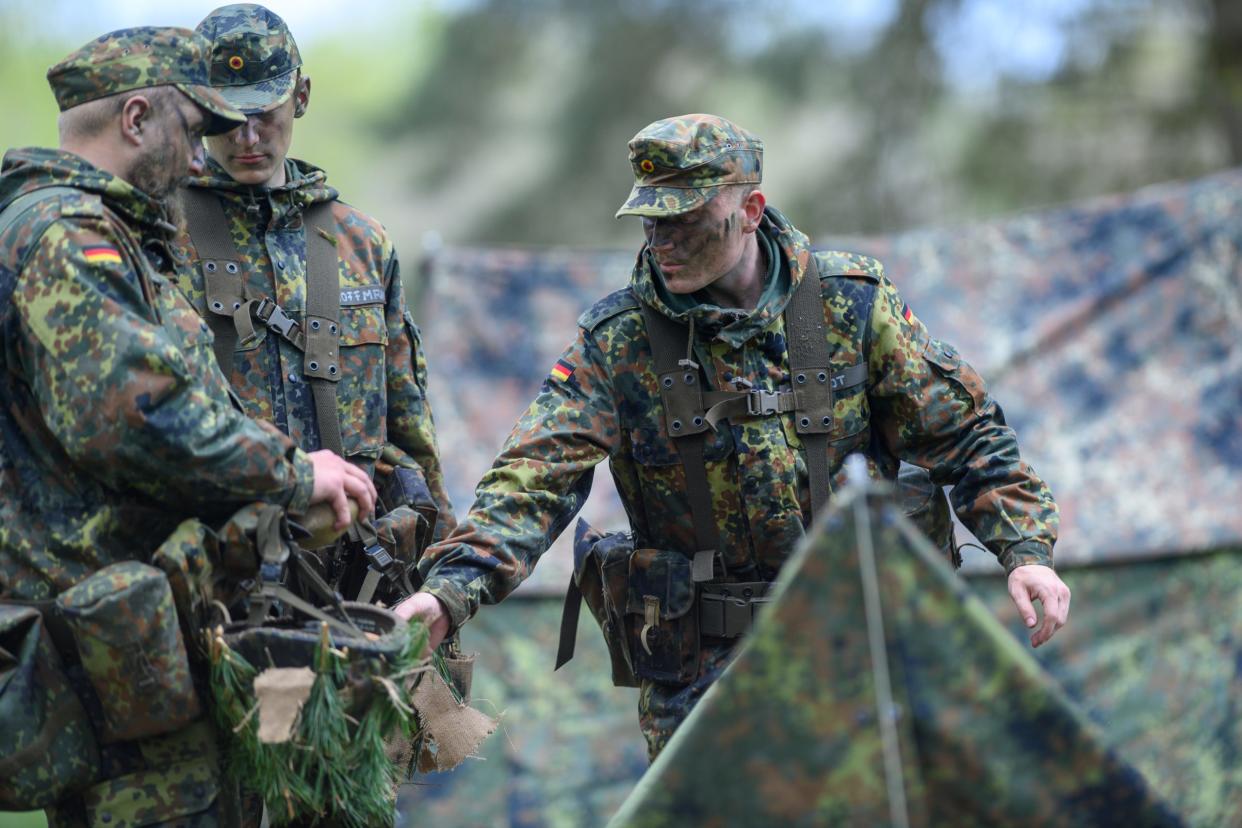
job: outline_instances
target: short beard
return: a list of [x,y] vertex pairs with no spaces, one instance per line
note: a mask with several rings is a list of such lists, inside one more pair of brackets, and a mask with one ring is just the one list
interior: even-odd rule
[[162,144],[139,158],[131,169],[129,177],[130,183],[137,189],[141,190],[161,207],[168,221],[180,229],[184,223],[184,215],[179,199],[176,195],[178,189],[187,180],[188,176],[174,177],[168,173],[177,163],[174,149]]

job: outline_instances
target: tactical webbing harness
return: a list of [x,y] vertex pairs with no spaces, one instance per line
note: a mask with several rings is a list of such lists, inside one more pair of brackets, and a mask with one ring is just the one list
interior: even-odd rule
[[[219,197],[207,188],[185,187],[181,191],[188,228],[204,282],[208,314],[206,320],[214,336],[213,351],[226,378],[230,375],[236,347],[252,344],[256,338],[254,319],[304,353],[303,373],[311,387],[321,445],[340,456],[344,455],[337,401],[337,384],[343,376],[339,362],[340,308],[339,258],[331,228],[331,201],[311,205],[303,213],[306,260],[306,311],[304,325],[295,320],[271,296],[248,297],[242,259],[230,234],[229,222]],[[369,603],[383,577],[407,579],[398,562],[383,548],[369,519],[361,518],[349,528],[349,540],[362,548],[370,566],[356,600]]]
[[[727,574],[721,553],[718,527],[712,517],[712,503],[704,455],[707,432],[723,419],[737,420],[793,412],[796,430],[805,448],[813,518],[823,513],[832,491],[828,454],[829,438],[833,430],[833,395],[865,383],[868,375],[865,347],[862,361],[834,373],[829,357],[819,267],[812,253],[802,279],[783,312],[791,385],[778,390],[713,391],[702,389],[700,365],[692,359],[693,331],[644,303],[640,304],[657,374],[667,433],[674,441],[684,470],[696,545],[691,568],[692,580],[699,587],[702,633],[730,638],[739,636],[749,625],[754,607],[765,602],[768,583],[729,584],[722,589],[704,588],[707,583]],[[582,597],[576,580],[571,578],[562,617],[557,668],[572,658]]]
[[337,251],[327,230],[330,219],[330,203],[313,204],[303,214],[306,255],[307,307],[305,328],[291,317],[271,297],[248,298],[241,257],[231,236],[228,220],[218,195],[203,188],[186,188],[182,191],[189,232],[194,245],[204,282],[208,313],[206,320],[213,333],[216,359],[226,374],[230,372],[236,347],[254,343],[254,318],[304,353],[303,373],[311,385],[322,446],[342,455],[343,451],[336,400],[336,384],[341,378],[339,363],[339,276]]
[[783,390],[703,391],[698,364],[688,355],[679,359],[680,343],[687,340],[686,328],[643,302],[641,308],[653,353],[668,432],[677,447],[684,468],[697,545],[692,568],[695,583],[712,580],[719,551],[718,529],[712,517],[712,506],[704,458],[705,433],[723,419],[734,420],[794,411],[795,427],[805,447],[814,516],[820,514],[832,491],[828,462],[828,439],[833,427],[833,389],[851,387],[866,379],[866,363],[858,364],[837,375],[832,375],[826,351],[826,336],[818,267],[812,254],[805,274],[784,312],[787,347],[792,387]]

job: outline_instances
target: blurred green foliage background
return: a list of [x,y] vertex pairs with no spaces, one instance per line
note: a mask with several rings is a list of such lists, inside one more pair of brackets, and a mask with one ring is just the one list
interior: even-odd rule
[[[890,232],[928,223],[957,223],[1235,165],[1242,154],[1242,6],[1225,0],[847,0],[824,4],[803,0],[457,0],[270,2],[291,23],[313,82],[312,107],[295,132],[294,154],[324,167],[347,199],[384,220],[410,259],[427,234],[458,244],[629,245],[637,238],[637,226],[611,218],[629,188],[625,141],[647,122],[669,115],[701,110],[724,114],[759,134],[768,143],[766,193],[811,235]],[[42,75],[48,65],[96,33],[142,22],[194,25],[214,4],[146,0],[93,4],[52,0],[0,0],[0,144],[54,143],[54,106]]]

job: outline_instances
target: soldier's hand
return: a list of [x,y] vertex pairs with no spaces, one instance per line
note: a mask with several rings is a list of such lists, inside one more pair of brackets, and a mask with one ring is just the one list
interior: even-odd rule
[[1030,638],[1032,646],[1037,647],[1046,642],[1067,622],[1070,603],[1070,590],[1051,567],[1035,564],[1016,567],[1008,576],[1008,590],[1027,628],[1035,627],[1037,618],[1033,603],[1036,599],[1041,603],[1043,611],[1042,623]]
[[364,471],[341,458],[329,450],[320,450],[308,454],[314,470],[311,504],[323,502],[329,503],[336,516],[335,529],[340,530],[345,528],[352,522],[348,501],[350,497],[357,502],[360,516],[368,516],[373,512],[377,493],[372,482]]
[[418,616],[427,626],[429,631],[429,647],[434,649],[441,643],[447,634],[450,622],[448,614],[442,602],[435,596],[426,592],[417,592],[394,607],[392,611],[405,620]]

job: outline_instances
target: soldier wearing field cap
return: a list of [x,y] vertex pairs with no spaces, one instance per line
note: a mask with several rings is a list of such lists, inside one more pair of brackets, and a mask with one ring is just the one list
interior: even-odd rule
[[222,786],[215,737],[196,686],[203,672],[191,664],[168,579],[151,565],[162,543],[189,518],[216,526],[256,501],[302,514],[312,502],[332,503],[342,528],[349,520],[348,496],[371,505],[375,494],[367,476],[329,452],[305,453],[283,434],[240,413],[210,355],[210,334],[172,280],[175,190],[185,176],[201,170],[201,138],[234,128],[245,117],[209,86],[208,43],[186,28],[130,28],[100,36],[50,69],[47,77],[60,108],[60,149],[21,148],[6,153],[0,172],[0,456],[0,810],[46,808],[52,826],[216,825],[226,820],[230,797]]
[[579,524],[575,568],[557,666],[571,655],[579,591],[606,632],[615,683],[639,687],[640,723],[653,758],[729,661],[786,559],[842,481],[846,456],[861,453],[873,477],[895,478],[900,460],[927,470],[936,486],[953,484],[952,502],[958,516],[998,557],[1009,573],[1009,590],[1029,628],[1037,625],[1032,599],[1043,601],[1044,617],[1031,642],[1039,647],[1066,621],[1070,593],[1051,568],[1058,512],[1047,487],[1019,457],[1016,439],[977,373],[948,345],[932,337],[873,258],[845,252],[812,252],[809,242],[761,193],[763,144],[756,136],[719,116],[694,114],[655,121],[628,142],[635,185],[617,216],[639,216],[645,238],[628,287],[606,297],[580,317],[577,333],[476,490],[476,503],[453,535],[424,555],[425,589],[396,609],[402,615],[423,615],[435,632],[457,629],[485,603],[500,602],[522,580],[584,502],[594,467],[607,459],[630,522],[630,535],[599,535]]
[[[182,193],[188,224],[177,242],[186,264],[179,284],[214,331],[217,359],[248,414],[271,422],[304,449],[328,448],[378,477],[383,503],[373,533],[365,523],[354,532],[349,553],[331,555],[327,568],[348,598],[368,601],[408,594],[402,566],[412,564],[422,540],[445,535],[455,524],[442,475],[431,409],[426,396],[427,368],[419,333],[405,300],[397,253],[381,223],[341,200],[321,169],[288,156],[296,122],[308,111],[311,89],[294,36],[280,17],[259,4],[233,4],[211,11],[196,28],[210,43],[210,81],[219,94],[245,114],[245,123],[207,140],[207,164]],[[397,562],[382,573],[363,558],[362,550],[382,544]]]

